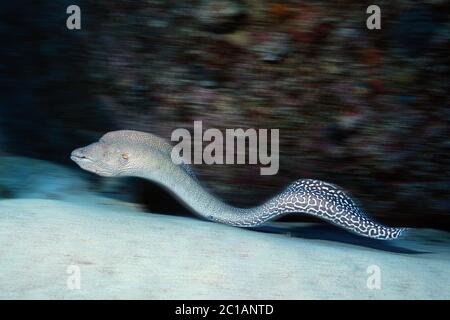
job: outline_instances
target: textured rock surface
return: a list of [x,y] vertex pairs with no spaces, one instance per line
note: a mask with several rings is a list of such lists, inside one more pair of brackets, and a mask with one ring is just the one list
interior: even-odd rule
[[[7,198],[46,199],[73,201],[97,201],[100,193],[104,196],[109,196],[111,201],[115,201],[114,199],[131,202],[136,199],[133,189],[139,187],[135,184],[132,184],[123,179],[105,179],[84,173],[76,168],[71,168],[47,161],[23,157],[11,156],[0,156],[0,199]],[[126,183],[130,190],[124,189]]]
[[[27,198],[56,199],[61,200],[76,197],[81,195],[86,196],[89,191],[89,183],[81,177],[85,176],[78,171],[72,170],[50,162],[41,160],[22,157],[8,156],[0,157],[0,199],[5,197],[12,198]],[[1,190],[4,191],[2,196]]]

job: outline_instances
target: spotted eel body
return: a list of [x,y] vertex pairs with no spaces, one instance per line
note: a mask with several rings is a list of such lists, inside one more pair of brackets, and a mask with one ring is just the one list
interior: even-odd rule
[[[134,176],[139,177],[157,182],[171,192],[183,202],[195,213],[209,220],[239,227],[256,227],[290,213],[303,213],[318,217],[359,235],[382,240],[391,240],[399,237],[408,229],[385,226],[378,223],[365,214],[349,195],[336,185],[321,181],[309,179],[302,179],[295,182],[278,195],[258,207],[246,209],[233,207],[225,203],[209,192],[202,185],[188,165],[175,165],[170,158],[171,146],[162,139],[151,134],[135,131],[123,130],[108,133],[98,142],[83,148],[79,148],[72,153],[72,159],[80,165],[83,169],[108,176]],[[128,154],[125,163],[115,161],[114,156],[115,151]],[[105,166],[109,171],[105,175]]]
[[262,206],[262,211],[257,222],[262,222],[268,219],[272,219],[288,213],[299,212],[313,215],[360,235],[378,239],[388,240],[397,238],[405,232],[406,228],[387,227],[377,223],[369,217],[358,206],[343,190],[336,186],[329,183],[311,179],[303,179],[295,182],[279,195]]

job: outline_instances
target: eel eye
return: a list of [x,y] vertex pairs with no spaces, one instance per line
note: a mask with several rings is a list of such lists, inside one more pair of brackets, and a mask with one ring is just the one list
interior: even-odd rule
[[128,153],[124,153],[123,152],[122,157],[124,160],[128,160],[129,158],[129,154]]

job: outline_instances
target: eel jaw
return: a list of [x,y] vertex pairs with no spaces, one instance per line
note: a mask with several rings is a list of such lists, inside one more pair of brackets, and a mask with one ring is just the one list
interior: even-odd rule
[[71,160],[77,163],[77,164],[84,163],[91,163],[95,162],[93,160],[86,157],[82,157],[74,156],[71,155]]
[[76,162],[77,164],[84,163],[91,163],[95,162],[90,158],[86,156],[81,152],[80,153],[79,149],[77,149],[72,152],[70,157],[72,161]]
[[100,161],[92,157],[88,155],[87,156],[84,148],[80,148],[73,151],[70,156],[71,160],[75,162],[78,166],[84,170],[98,175],[104,177],[111,177],[116,175],[116,174],[103,165]]

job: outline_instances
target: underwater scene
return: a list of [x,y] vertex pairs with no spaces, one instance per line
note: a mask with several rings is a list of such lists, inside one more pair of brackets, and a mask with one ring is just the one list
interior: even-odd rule
[[[0,4],[0,33],[3,39],[0,59],[0,300],[70,299],[209,300],[437,300],[450,300],[450,144],[449,67],[450,41],[449,2],[440,0],[342,1],[284,0],[100,0],[94,1],[39,0],[26,2],[4,1]],[[174,314],[205,316],[217,311],[182,305]],[[268,304],[264,310],[252,310],[256,314],[272,314]],[[238,306],[228,314],[245,314]]]

